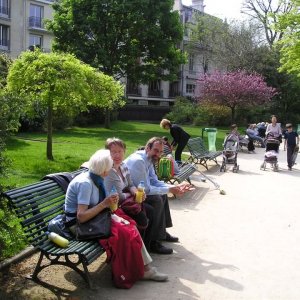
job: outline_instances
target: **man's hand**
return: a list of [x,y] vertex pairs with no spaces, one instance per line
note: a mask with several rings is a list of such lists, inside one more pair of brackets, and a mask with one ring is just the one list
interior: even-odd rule
[[169,192],[175,195],[180,195],[184,194],[184,192],[179,186],[178,184],[178,186],[174,186],[169,188]]
[[170,192],[176,195],[181,195],[188,191],[191,191],[195,189],[191,184],[187,183],[182,183],[180,184],[179,184],[170,188],[169,187],[169,192]]
[[191,184],[182,182],[182,183],[178,185],[182,191],[187,192],[187,191],[191,191],[195,189]]

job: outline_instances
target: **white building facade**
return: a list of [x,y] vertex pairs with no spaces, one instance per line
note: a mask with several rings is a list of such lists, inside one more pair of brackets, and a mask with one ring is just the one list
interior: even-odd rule
[[46,52],[51,51],[51,43],[53,39],[53,35],[45,29],[44,22],[45,19],[51,19],[53,11],[51,5],[55,0],[0,0],[0,51],[7,53],[10,57],[15,58],[23,51],[30,49],[35,46],[42,48]]

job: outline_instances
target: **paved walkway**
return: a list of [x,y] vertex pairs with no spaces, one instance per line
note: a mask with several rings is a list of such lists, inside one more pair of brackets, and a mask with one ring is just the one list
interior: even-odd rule
[[[274,172],[269,169],[261,171],[259,167],[262,162],[264,153],[263,149],[257,149],[257,154],[238,153],[238,162],[241,170],[236,174],[229,170],[225,173],[220,173],[218,167],[213,165],[205,173],[218,182],[227,194],[221,196],[211,183],[200,181],[199,176],[192,176],[197,189],[184,198],[170,200],[174,226],[169,232],[180,237],[180,243],[172,245],[176,253],[167,256],[153,255],[154,263],[160,270],[169,274],[169,281],[165,283],[137,282],[131,290],[119,290],[112,287],[107,265],[101,272],[96,271],[93,275],[94,280],[99,281],[99,289],[95,291],[87,290],[81,279],[74,278],[74,272],[69,271],[58,280],[68,280],[71,288],[64,290],[65,294],[71,295],[73,299],[134,299],[161,299],[244,300],[278,300],[293,300],[300,299],[300,207],[299,190],[300,164],[292,171],[287,171],[285,153],[281,150],[279,160],[279,172]],[[35,285],[31,285],[31,294],[34,294]]]

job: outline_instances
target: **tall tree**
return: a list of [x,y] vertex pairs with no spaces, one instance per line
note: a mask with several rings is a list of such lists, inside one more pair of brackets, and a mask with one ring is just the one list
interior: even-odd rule
[[242,13],[246,14],[259,23],[264,35],[266,40],[270,47],[272,47],[276,41],[282,40],[283,32],[276,29],[275,26],[278,21],[278,17],[283,13],[288,13],[292,8],[292,0],[245,0],[242,9]]
[[176,46],[182,40],[183,32],[178,12],[173,11],[174,0],[101,0],[60,0],[53,5],[54,13],[53,21],[49,23],[49,29],[53,31],[55,37],[54,48],[75,54],[78,58],[109,75],[117,79],[126,76],[133,81],[146,83],[152,79],[160,79],[173,80],[178,72],[179,65],[185,61],[185,57]]
[[284,34],[284,37],[280,43],[279,43],[281,47],[280,51],[281,57],[281,70],[286,72],[295,74],[300,78],[300,65],[299,67],[300,59],[300,17],[299,13],[300,5],[300,0],[293,0],[292,2],[294,6],[292,10],[283,14],[279,19],[277,24],[277,28],[281,30]]
[[14,61],[9,71],[7,83],[8,90],[22,98],[27,105],[29,109],[36,103],[47,109],[47,159],[53,160],[52,147],[53,115],[54,111],[58,110],[62,113],[67,113],[71,111],[84,111],[91,105],[98,107],[110,108],[117,102],[121,105],[125,104],[121,98],[123,91],[123,87],[111,77],[95,70],[90,66],[81,62],[72,55],[59,53],[43,53],[36,49],[34,52],[27,51]]
[[220,52],[220,50],[223,44],[223,39],[225,35],[225,32],[228,32],[228,24],[224,22],[220,19],[210,15],[200,13],[195,15],[192,23],[186,25],[189,35],[188,52],[192,53],[194,52],[198,53],[201,52],[202,60],[201,62],[203,73],[207,73],[211,64],[222,64]]
[[199,15],[195,20],[195,24],[190,26],[191,34],[189,51],[195,49],[200,51],[203,58],[203,69],[205,74],[206,66],[209,64],[215,68],[230,71],[240,69],[244,69],[250,71],[255,71],[256,65],[260,62],[258,61],[260,49],[262,46],[258,36],[258,29],[257,24],[250,22],[231,21],[230,23],[225,22],[209,15]]
[[245,107],[249,107],[269,102],[276,93],[275,89],[267,86],[262,76],[254,73],[248,74],[244,71],[237,71],[235,72],[224,73],[216,72],[210,75],[205,74],[199,79],[198,86],[198,98],[199,102],[204,101],[213,103],[225,106],[231,108],[231,118],[232,124],[235,120],[235,114],[237,107],[241,106]]

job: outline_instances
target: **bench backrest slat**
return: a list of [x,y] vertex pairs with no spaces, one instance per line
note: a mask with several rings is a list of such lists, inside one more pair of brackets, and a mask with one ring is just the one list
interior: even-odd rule
[[11,190],[5,193],[4,196],[8,199],[10,204],[13,208],[22,226],[29,243],[35,246],[44,242],[47,238],[45,234],[49,221],[59,214],[63,212],[63,207],[65,200],[65,193],[61,187],[55,182],[47,179],[28,186]]
[[202,138],[198,137],[197,138],[193,138],[188,140],[187,146],[189,150],[192,155],[205,155],[209,152],[208,151],[205,146],[203,141]]
[[[49,195],[45,193],[46,197],[38,197],[36,202],[31,201],[27,203],[25,202],[24,202],[22,207],[18,208],[16,208],[16,211],[18,215],[18,217],[22,218],[26,216],[29,213],[38,213],[40,210],[45,209],[52,206],[58,202],[61,202],[61,197],[65,198],[65,195],[60,192],[61,193],[54,193]],[[30,206],[32,207],[27,207]]]
[[51,180],[43,180],[45,181],[38,182],[35,184],[33,184],[23,187],[10,190],[5,193],[6,196],[11,198],[12,199],[16,199],[21,196],[24,195],[33,194],[31,193],[49,189],[52,187],[56,187],[58,186],[57,183]]

